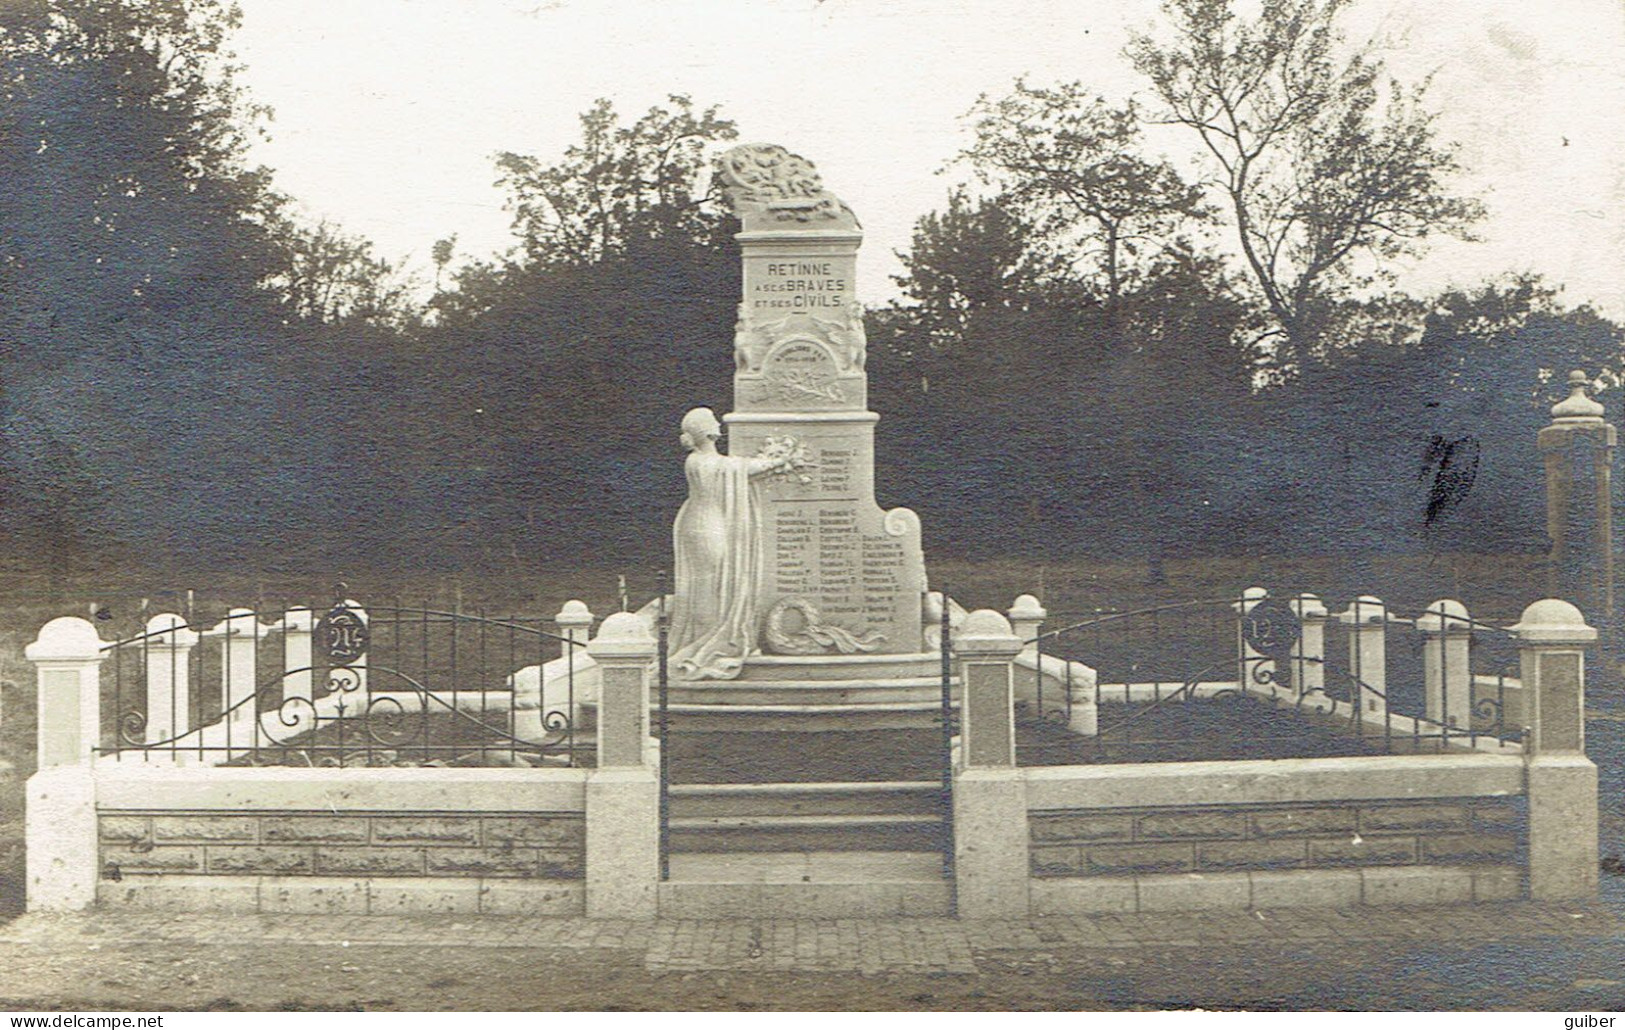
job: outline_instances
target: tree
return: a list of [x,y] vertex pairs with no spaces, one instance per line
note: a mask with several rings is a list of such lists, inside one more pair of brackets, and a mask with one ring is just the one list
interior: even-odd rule
[[[596,102],[581,118],[581,138],[553,162],[504,152],[496,161],[517,241],[508,253],[460,263],[430,303],[438,317],[417,350],[438,411],[444,496],[454,496],[475,523],[493,528],[504,562],[522,554],[562,555],[615,547],[652,557],[650,542],[667,538],[662,491],[681,491],[680,463],[671,461],[675,422],[686,405],[719,404],[731,370],[730,336],[740,295],[739,261],[728,237],[730,221],[710,186],[709,156],[737,136],[733,123],[679,95],[626,125],[606,99]],[[567,513],[590,505],[597,515],[590,524]],[[621,535],[611,542],[601,536],[605,524]]]
[[0,292],[18,336],[46,361],[74,351],[79,358],[146,348],[175,311],[188,310],[192,324],[242,326],[247,312],[266,313],[257,284],[277,263],[264,224],[277,203],[264,170],[247,166],[245,147],[265,111],[248,103],[235,79],[238,70],[225,42],[238,23],[238,11],[215,0],[94,0],[20,0],[0,6],[0,176],[7,184],[0,198]]
[[916,221],[909,251],[896,253],[906,271],[892,278],[912,306],[911,319],[916,335],[938,353],[952,350],[962,342],[972,319],[987,310],[1019,308],[1033,298],[1056,269],[1041,255],[1035,255],[1030,244],[1032,227],[1012,213],[1004,198],[972,200],[964,191],[954,191],[944,211],[927,213]]
[[280,252],[279,268],[263,282],[275,293],[294,317],[330,325],[364,325],[402,329],[408,328],[417,320],[411,296],[413,285],[396,264],[374,255],[372,242],[346,232],[324,219],[310,226],[279,212],[272,224],[273,235]]
[[1116,326],[1122,297],[1161,248],[1173,242],[1186,222],[1207,218],[1200,189],[1185,182],[1168,161],[1150,161],[1140,155],[1139,113],[1133,104],[1115,107],[1099,96],[1091,98],[1080,82],[1039,89],[1018,79],[1013,92],[996,102],[983,95],[974,108],[976,142],[964,154],[984,180],[1002,189],[1004,202],[1025,220],[1058,261],[1070,263],[1075,277],[1098,271],[1103,307],[1110,325]]
[[566,150],[561,162],[544,166],[533,156],[504,152],[498,155],[499,185],[508,191],[514,231],[529,263],[578,267],[611,260],[636,249],[641,241],[668,239],[714,243],[723,220],[701,188],[707,150],[717,143],[737,138],[733,122],[720,118],[715,106],[697,112],[687,95],[668,96],[669,108],[655,106],[633,124],[622,126],[610,100],[601,98],[581,117],[582,141]]
[[1324,341],[1332,308],[1370,273],[1361,259],[1387,259],[1417,253],[1434,233],[1464,237],[1483,209],[1476,201],[1450,194],[1447,184],[1458,170],[1453,147],[1438,138],[1434,115],[1424,109],[1427,82],[1407,88],[1391,80],[1369,45],[1348,50],[1335,21],[1350,0],[1266,0],[1257,19],[1243,20],[1234,13],[1231,0],[1164,0],[1163,9],[1173,26],[1166,41],[1144,33],[1133,35],[1127,54],[1161,100],[1164,120],[1194,130],[1204,147],[1251,279],[1269,316],[1277,363],[1287,368]]

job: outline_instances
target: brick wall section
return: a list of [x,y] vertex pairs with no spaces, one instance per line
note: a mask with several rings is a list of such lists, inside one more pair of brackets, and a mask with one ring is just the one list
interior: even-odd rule
[[1036,811],[1029,817],[1031,874],[1037,877],[1128,876],[1140,873],[1209,872],[1431,864],[1498,864],[1514,860],[1522,834],[1522,815],[1509,800],[1473,798],[1422,802],[1390,801],[1304,806],[1219,806],[1177,809]]
[[580,879],[584,869],[584,818],[580,813],[426,814],[402,813],[331,814],[315,813],[150,813],[105,811],[99,814],[100,862],[105,879],[127,874],[168,874],[485,877]]

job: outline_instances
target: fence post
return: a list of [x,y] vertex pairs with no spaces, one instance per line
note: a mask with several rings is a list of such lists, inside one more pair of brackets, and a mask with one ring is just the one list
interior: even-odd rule
[[178,614],[164,613],[155,616],[147,622],[145,629],[148,639],[145,646],[146,699],[144,739],[148,744],[175,739],[192,729],[189,665],[191,652],[199,637]]
[[[590,629],[595,617],[586,604],[576,598],[566,601],[554,618],[557,633],[569,642],[561,644],[561,655],[572,668],[578,657],[585,654],[584,649],[589,641]],[[566,698],[571,728],[580,726],[580,712],[584,701],[596,702],[597,698],[583,696],[583,684],[575,683],[572,697]],[[544,709],[549,701],[545,696],[539,696],[538,700]],[[540,687],[545,691],[545,680]]]
[[206,634],[221,639],[221,699],[223,719],[234,725],[250,726],[256,735],[245,739],[231,739],[232,752],[239,746],[250,748],[256,745],[258,726],[257,699],[257,659],[256,652],[260,629],[256,612],[246,608],[231,608],[224,619]]
[[649,672],[657,653],[657,642],[646,623],[634,613],[618,612],[607,617],[586,649],[601,670],[597,734],[597,768],[589,771],[586,792],[586,905],[589,918],[653,919],[658,911],[659,853],[659,785],[649,761]]
[[1471,624],[1466,607],[1454,599],[1441,599],[1430,604],[1415,624],[1423,639],[1425,717],[1443,727],[1459,727],[1465,734],[1470,727],[1471,687],[1470,650]]
[[311,702],[314,697],[313,684],[314,680],[312,638],[316,617],[310,608],[296,607],[285,611],[282,622],[284,649],[284,677],[282,681],[284,703],[296,697]]
[[1563,900],[1596,896],[1598,888],[1598,769],[1584,754],[1584,648],[1598,637],[1575,606],[1559,599],[1543,599],[1526,607],[1518,624],[1508,628],[1518,639],[1528,729],[1524,741],[1528,803],[1529,896],[1536,900]]
[[[546,724],[549,700],[545,695],[547,679],[546,663],[534,667],[535,677],[528,675],[529,669],[517,671],[512,678],[514,735],[527,741],[538,742],[545,740],[549,732]],[[567,669],[577,661],[588,641],[588,633],[594,616],[583,602],[573,599],[565,602],[554,618],[557,635],[565,639],[561,642],[561,660],[567,664],[566,676],[573,675]],[[566,699],[568,706],[567,715],[573,742],[582,725],[579,716],[582,702],[593,699],[583,696],[582,684],[576,684],[572,696]],[[553,710],[557,711],[557,699],[553,699]]]
[[1040,650],[1037,640],[1042,624],[1047,616],[1047,612],[1037,598],[1030,594],[1024,594],[1017,597],[1008,611],[1007,616],[1014,635],[1022,644],[1021,652],[1022,657],[1036,657]]
[[1044,721],[1046,706],[1065,710],[1070,702],[1063,687],[1046,692],[1042,665],[1041,648],[1037,639],[1042,623],[1047,613],[1034,595],[1024,594],[1016,598],[1006,614],[1014,635],[1022,644],[1020,655],[1024,662],[1032,662],[1031,682],[1033,689],[1034,717]]
[[27,858],[26,904],[30,911],[64,911],[84,909],[94,903],[97,878],[97,834],[92,756],[100,734],[99,667],[105,656],[94,625],[84,619],[65,617],[48,622],[24,654],[37,668],[37,741],[38,771],[27,781],[25,805],[25,843]]
[[1325,625],[1330,613],[1317,596],[1311,593],[1301,593],[1292,600],[1289,606],[1300,622],[1300,633],[1292,648],[1291,656],[1293,686],[1299,694],[1312,696],[1316,700],[1324,699],[1325,669]]
[[1383,721],[1386,713],[1386,635],[1388,618],[1385,604],[1375,596],[1361,595],[1351,602],[1349,608],[1337,616],[1339,622],[1348,627],[1349,651],[1350,698],[1355,708],[1354,721]]
[[999,612],[985,609],[968,614],[954,639],[960,689],[960,763],[953,786],[955,868],[959,914],[966,918],[1024,918],[1028,913],[1028,832],[1024,783],[1016,766],[1014,711],[1014,662],[1022,649],[1022,640]]

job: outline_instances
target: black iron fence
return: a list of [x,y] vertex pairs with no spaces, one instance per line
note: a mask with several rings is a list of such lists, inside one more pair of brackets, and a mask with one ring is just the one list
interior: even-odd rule
[[1437,602],[1410,616],[1397,615],[1377,598],[1363,597],[1332,608],[1309,594],[1279,598],[1252,590],[1243,595],[1185,601],[1079,619],[1030,637],[1017,674],[1022,764],[1322,756],[1517,746],[1522,734],[1522,693],[1514,638],[1505,628],[1471,617],[1455,602]]
[[534,616],[477,614],[342,600],[324,607],[289,606],[270,610],[232,609],[218,621],[165,613],[149,620],[143,632],[104,647],[101,753],[136,759],[232,764],[333,766],[444,765],[522,766],[591,764],[591,736],[577,733],[583,714],[596,699],[593,669],[585,660],[585,640],[543,629],[552,622]]

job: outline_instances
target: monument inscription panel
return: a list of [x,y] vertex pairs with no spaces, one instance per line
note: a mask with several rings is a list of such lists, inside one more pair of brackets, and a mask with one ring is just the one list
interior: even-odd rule
[[[744,146],[725,153],[719,162],[721,181],[742,226],[743,287],[735,338],[735,411],[727,417],[731,454],[795,453],[804,456],[796,469],[766,477],[762,485],[766,563],[764,646],[793,653],[851,652],[913,653],[922,649],[921,602],[925,580],[918,519],[905,509],[883,511],[875,501],[873,455],[874,414],[867,410],[866,344],[855,284],[856,254],[863,237],[855,215],[823,185],[811,163],[777,146]],[[782,625],[786,611],[814,628],[787,641]]]

